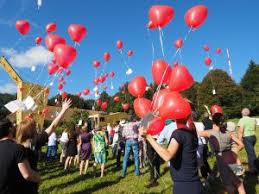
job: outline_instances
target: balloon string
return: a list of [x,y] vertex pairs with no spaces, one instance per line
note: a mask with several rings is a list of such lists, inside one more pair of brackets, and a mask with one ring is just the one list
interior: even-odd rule
[[124,64],[127,68],[128,70],[129,68],[129,67],[123,55],[123,50],[121,49],[120,48],[119,52],[122,60]]
[[152,64],[153,64],[155,56],[155,52],[154,43],[149,29],[147,27],[148,36],[151,42],[152,54]]
[[159,36],[161,49],[163,57],[164,59],[165,57],[164,49],[163,40],[163,36],[162,38],[163,34],[162,30],[159,26],[158,30],[159,28]]

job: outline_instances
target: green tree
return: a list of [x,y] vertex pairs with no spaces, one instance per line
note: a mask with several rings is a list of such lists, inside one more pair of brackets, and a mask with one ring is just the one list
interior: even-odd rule
[[198,93],[200,85],[198,82],[195,82],[192,87],[187,90],[183,92],[182,91],[182,95],[186,98],[191,101],[195,108],[198,109],[199,104],[198,103]]
[[16,94],[12,95],[13,94],[0,94],[0,119],[3,118],[4,118],[11,113],[3,106],[6,104],[11,101],[15,100],[16,98]]
[[74,113],[73,114],[70,119],[69,122],[70,123],[74,125],[78,124],[79,120],[84,120],[85,122],[88,118],[89,114],[87,111],[78,111]]
[[[210,105],[216,104],[221,105],[223,108],[226,116],[230,118],[233,118],[239,116],[241,108],[241,99],[242,95],[241,91],[241,87],[236,84],[234,80],[224,71],[222,70],[217,69],[209,72],[204,78],[198,90],[198,94],[197,103],[200,111],[205,111],[204,106],[205,105],[212,106]],[[213,90],[215,90],[216,94],[213,94]]]
[[259,65],[255,64],[255,62],[253,61],[251,61],[248,68],[246,72],[241,80],[240,84],[242,88],[242,103],[243,107],[247,107],[251,109],[253,114],[259,114]]

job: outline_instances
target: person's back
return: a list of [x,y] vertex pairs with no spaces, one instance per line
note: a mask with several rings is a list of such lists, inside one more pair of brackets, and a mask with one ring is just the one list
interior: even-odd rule
[[198,145],[198,139],[195,131],[192,131],[188,129],[177,129],[177,130],[173,132],[172,137],[173,138],[178,142],[180,146],[178,151],[176,155],[170,162],[170,169],[172,173],[173,179],[176,182],[189,182],[198,181],[200,180],[198,174],[197,161],[197,157],[196,152]]
[[105,139],[104,135],[105,136],[104,132],[100,131],[99,131],[95,133],[93,137],[95,147],[94,148],[95,152],[104,152],[105,150],[106,142],[105,144]]
[[19,193],[18,180],[23,177],[21,176],[17,164],[21,162],[25,159],[24,152],[22,151],[22,147],[11,140],[7,139],[5,140],[1,140],[0,143],[0,175],[1,173],[0,180],[0,193],[3,194],[14,194]]
[[243,137],[252,136],[256,135],[255,131],[256,127],[256,119],[252,118],[248,116],[244,116],[239,120],[238,125],[239,127],[243,127],[244,131],[244,133]]

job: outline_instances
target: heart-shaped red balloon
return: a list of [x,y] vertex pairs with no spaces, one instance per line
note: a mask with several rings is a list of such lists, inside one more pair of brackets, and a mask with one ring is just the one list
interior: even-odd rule
[[99,100],[96,100],[96,106],[99,107],[100,107],[102,103],[101,99],[97,99]]
[[95,68],[98,68],[100,65],[101,64],[100,61],[96,60],[95,59],[92,63]]
[[163,28],[165,26],[173,19],[174,15],[174,9],[172,7],[165,5],[155,5],[151,7],[149,11],[149,20],[151,21],[153,26]]
[[62,92],[61,95],[63,99],[67,98],[68,94],[66,92]]
[[62,90],[63,88],[63,84],[59,83],[58,86],[58,90]]
[[35,40],[35,44],[37,45],[41,44],[42,40],[42,38],[40,37],[36,37]]
[[146,88],[147,84],[145,78],[142,76],[136,76],[128,85],[128,90],[131,95],[137,97],[142,97],[144,95]]
[[170,78],[169,87],[172,91],[179,91],[177,92],[183,91],[188,89],[192,86],[194,81],[192,76],[188,70],[184,65],[177,65],[173,67]]
[[210,57],[206,57],[204,61],[204,63],[208,66],[210,66],[212,62],[212,59]]
[[122,103],[122,107],[124,111],[127,111],[128,110],[130,105],[127,103],[123,104]]
[[166,94],[167,94],[171,91],[168,89],[164,89],[157,91],[153,96],[152,106],[152,110],[156,112],[161,106],[164,98]]
[[164,84],[164,83],[167,84],[169,83],[171,72],[171,67],[163,60],[159,59],[154,62],[152,66],[152,76],[154,81],[157,85]]
[[110,73],[110,77],[114,77],[115,76],[115,72],[111,71]]
[[79,97],[81,97],[81,92],[78,92],[76,95]]
[[177,39],[174,44],[177,49],[181,48],[183,45],[183,39],[179,38],[181,39]]
[[71,46],[62,44],[59,44],[55,46],[54,51],[55,58],[57,62],[60,66],[64,68],[68,68],[72,63],[75,59],[77,55],[77,52],[75,48]]
[[66,40],[62,37],[58,35],[54,34],[48,34],[45,38],[45,44],[49,51],[53,52],[54,49],[57,44],[66,44]]
[[78,43],[83,40],[83,39],[86,35],[87,34],[87,30],[86,27],[80,24],[71,24],[68,28],[68,33],[70,37],[73,41]]
[[221,106],[217,105],[213,105],[210,110],[211,114],[213,115],[217,113],[223,114],[223,110]]
[[112,99],[116,102],[119,102],[120,101],[120,97],[119,96],[116,96]]
[[90,92],[90,90],[88,89],[84,89],[83,92],[84,95],[88,95]]
[[16,23],[16,29],[23,35],[25,35],[29,33],[30,27],[30,23],[26,20],[17,20]]
[[106,62],[108,62],[110,60],[111,56],[109,52],[105,52],[103,57]]
[[123,42],[120,40],[119,39],[116,43],[116,47],[119,49],[122,49],[123,47]]
[[216,51],[217,54],[220,54],[221,52],[221,48],[217,48]]
[[129,57],[133,55],[133,50],[128,50],[128,53],[127,53]]
[[104,111],[106,110],[108,106],[108,102],[103,102],[101,105],[101,110]]
[[184,17],[186,23],[189,27],[194,29],[200,27],[205,21],[208,15],[208,8],[206,6],[202,5],[198,5],[189,9],[186,13]]
[[55,23],[53,22],[52,22],[46,25],[46,32],[48,33],[55,32],[56,31],[56,27],[57,27]]
[[59,70],[59,66],[56,64],[49,64],[48,67],[48,71],[49,75],[53,75],[54,74]]
[[176,120],[180,119],[184,119],[186,118],[190,115],[191,111],[191,107],[187,100],[186,100],[177,92],[170,92],[165,95],[161,104],[161,106],[158,111],[160,116],[165,120],[170,119]]
[[152,112],[151,103],[153,103],[149,100],[145,98],[137,98],[135,99],[133,104],[135,113],[138,117],[142,118],[148,113]]
[[209,46],[207,44],[203,45],[203,47],[204,51],[208,52],[209,50]]
[[160,117],[155,117],[155,118],[148,122],[147,129],[147,134],[149,134],[153,136],[153,135],[157,135],[160,134],[163,129],[164,129],[165,125],[165,120],[164,120]]

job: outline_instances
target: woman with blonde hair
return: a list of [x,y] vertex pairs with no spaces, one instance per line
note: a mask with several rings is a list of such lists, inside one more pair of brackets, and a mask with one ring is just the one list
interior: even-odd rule
[[[41,133],[37,133],[35,120],[31,119],[22,121],[18,126],[16,134],[16,139],[17,143],[23,145],[25,150],[25,155],[29,162],[32,169],[37,171],[37,167],[39,156],[39,151],[43,145],[45,145],[48,141],[48,137],[53,133],[62,117],[71,105],[72,100],[68,99],[70,100],[65,100],[62,104],[62,108],[60,113],[58,115],[47,129]],[[26,189],[27,193],[37,193],[38,187],[39,186],[35,183],[24,180],[23,184]]]

